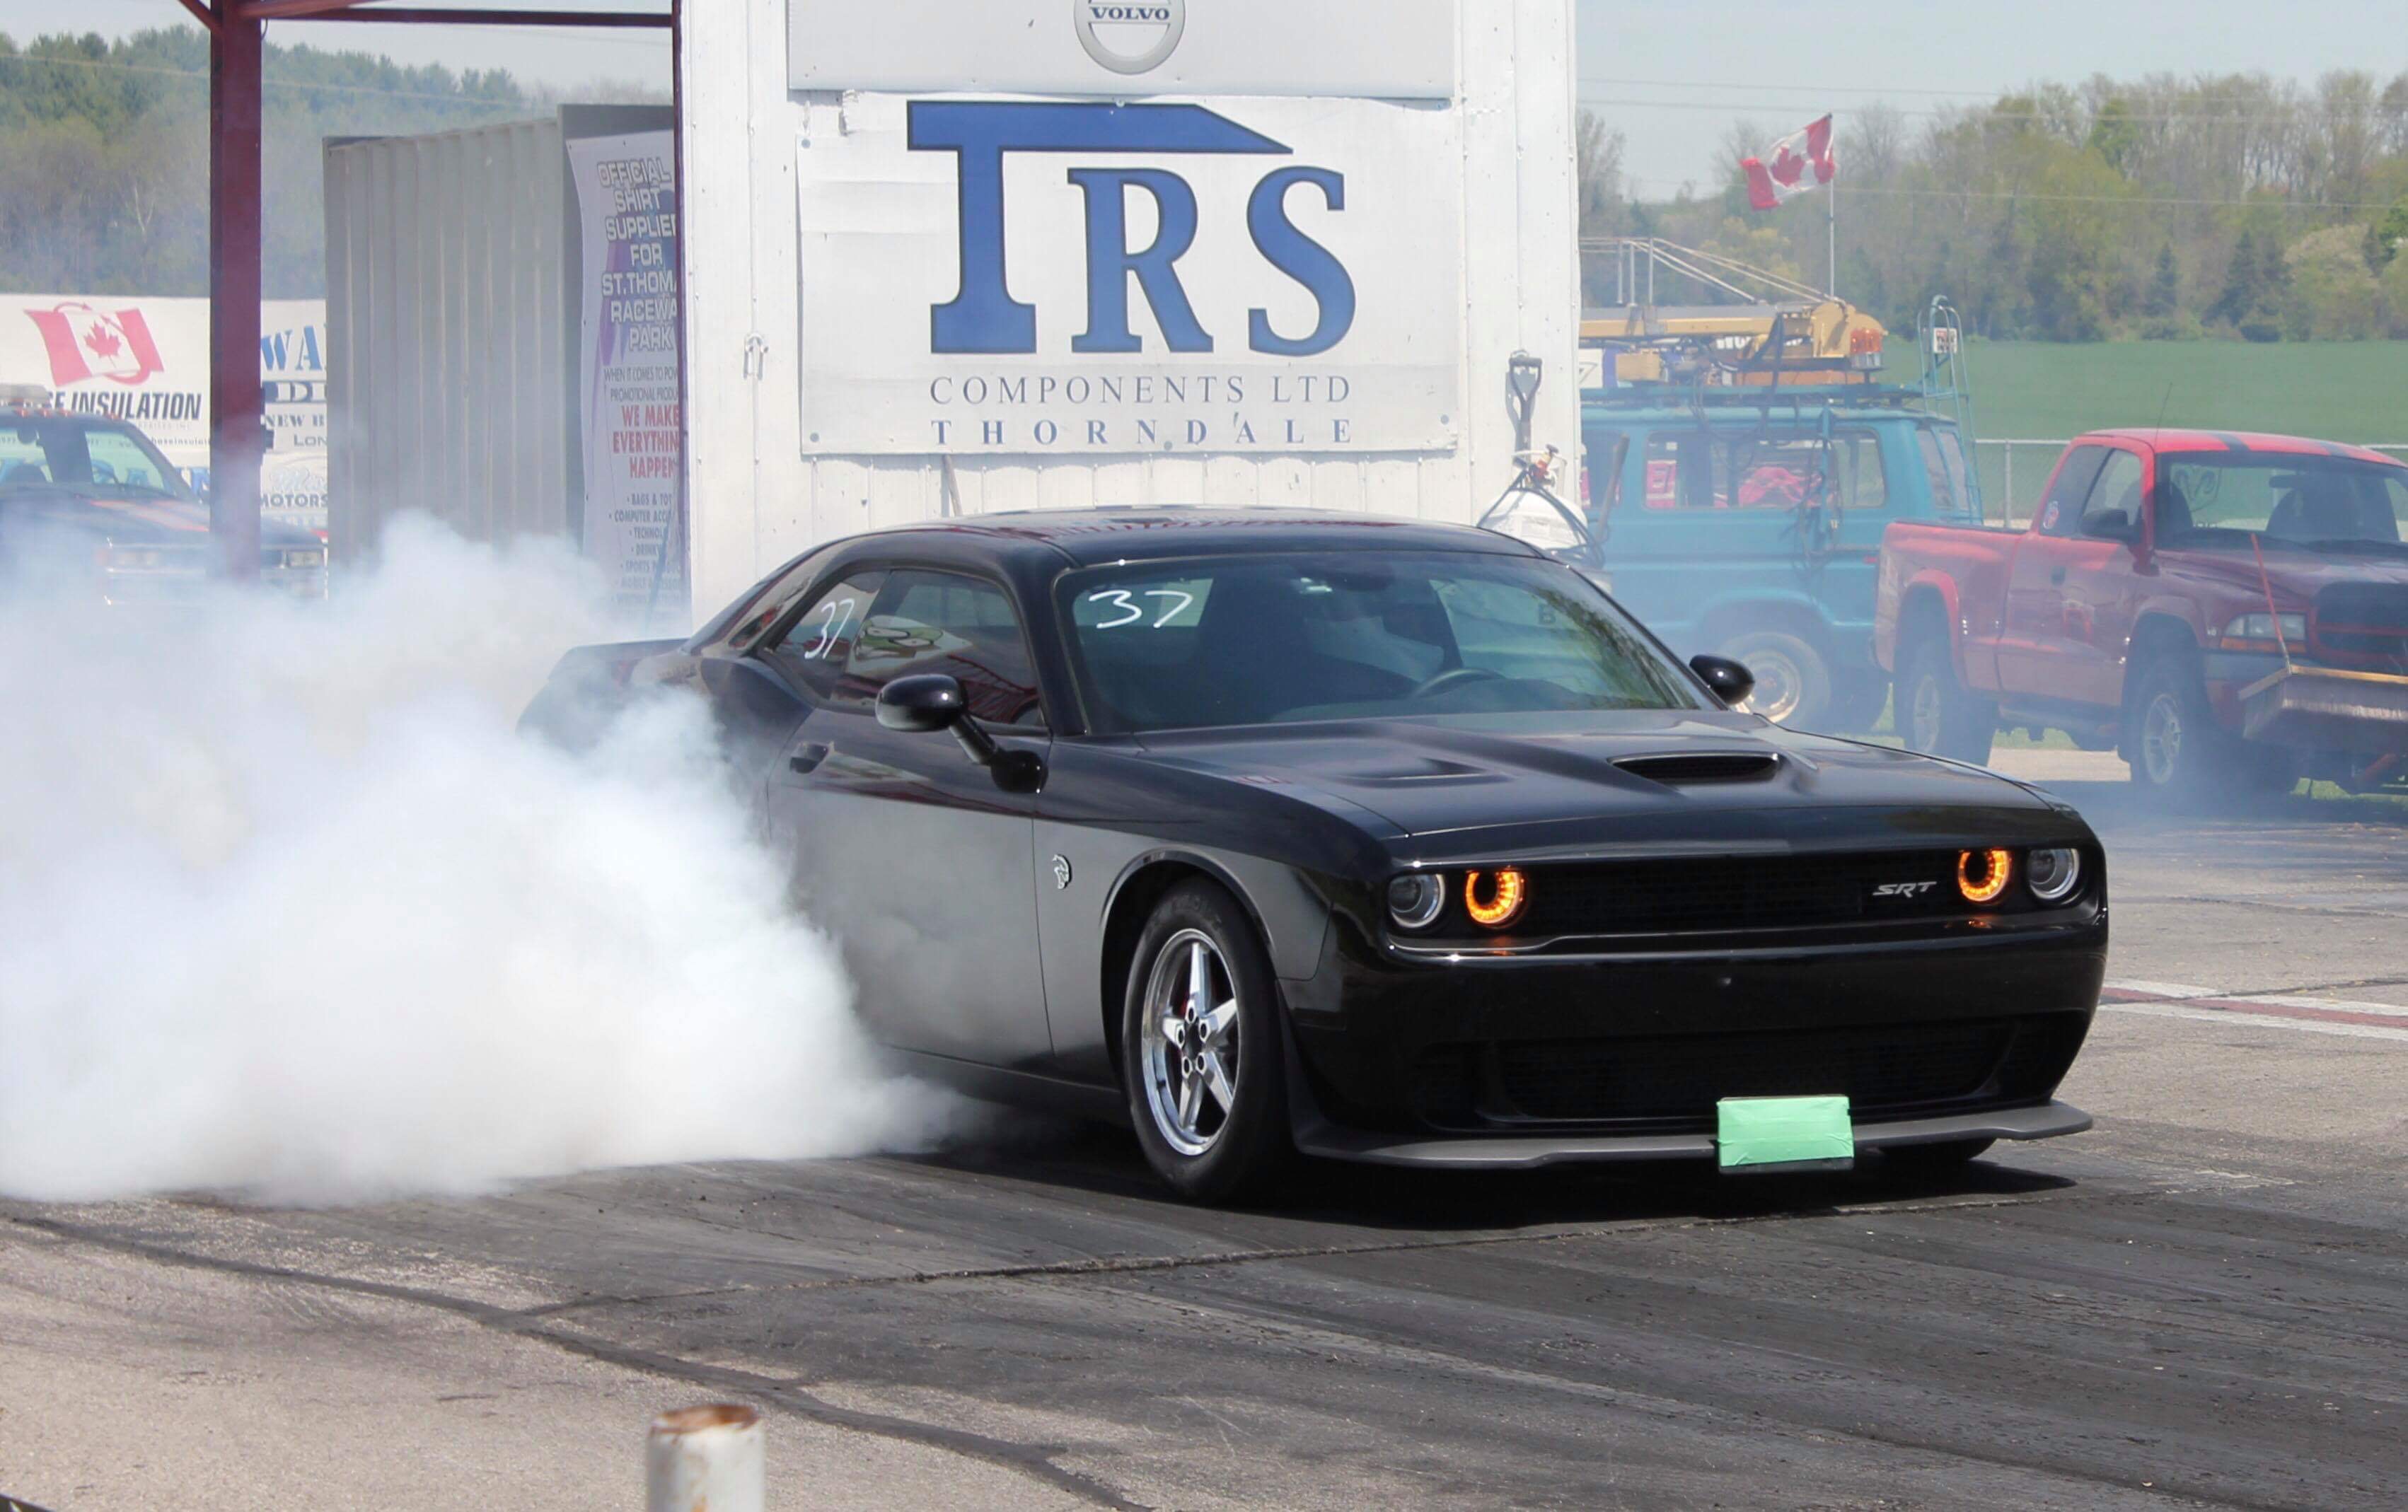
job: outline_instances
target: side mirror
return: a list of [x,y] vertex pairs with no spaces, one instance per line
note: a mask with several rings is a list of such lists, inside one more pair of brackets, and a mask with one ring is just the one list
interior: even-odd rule
[[2082,535],[2094,538],[2130,542],[2138,539],[2138,525],[2121,509],[2104,512],[2083,522]]
[[1735,706],[1745,701],[1753,691],[1756,681],[1752,673],[1743,663],[1728,658],[1709,654],[1700,654],[1690,659],[1690,667],[1725,704]]
[[933,674],[899,678],[886,684],[878,694],[875,712],[882,727],[903,733],[926,734],[955,728],[968,713],[966,696],[957,679],[948,675]]
[[881,689],[876,703],[877,718],[883,728],[908,734],[924,734],[950,730],[968,758],[977,765],[990,769],[998,787],[1012,792],[1035,792],[1042,786],[1045,771],[1043,760],[1031,751],[1002,748],[968,710],[966,695],[957,679],[948,675],[927,674],[898,678]]

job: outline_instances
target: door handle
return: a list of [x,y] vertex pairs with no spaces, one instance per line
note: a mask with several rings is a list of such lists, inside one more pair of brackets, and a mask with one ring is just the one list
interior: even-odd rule
[[824,743],[810,743],[798,747],[789,759],[790,769],[796,774],[808,774],[815,770],[830,754],[830,747]]
[[2059,565],[2051,570],[2050,578],[2052,586],[2060,587],[2064,585],[2069,569],[2063,565]]

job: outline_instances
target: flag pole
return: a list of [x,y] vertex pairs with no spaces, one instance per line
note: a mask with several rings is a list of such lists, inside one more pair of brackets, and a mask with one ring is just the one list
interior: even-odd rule
[[1830,298],[1838,300],[1836,276],[1837,255],[1836,209],[1838,193],[1836,172],[1827,186],[1827,222],[1828,264],[1827,289]]

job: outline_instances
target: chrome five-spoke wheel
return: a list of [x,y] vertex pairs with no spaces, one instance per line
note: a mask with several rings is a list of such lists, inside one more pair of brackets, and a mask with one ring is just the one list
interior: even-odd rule
[[1236,980],[1215,944],[1206,933],[1190,927],[1173,935],[1155,955],[1142,1005],[1143,1070],[1146,1098],[1157,1133],[1179,1154],[1193,1157],[1207,1153],[1225,1131],[1237,1103],[1240,1065],[1240,1012]]

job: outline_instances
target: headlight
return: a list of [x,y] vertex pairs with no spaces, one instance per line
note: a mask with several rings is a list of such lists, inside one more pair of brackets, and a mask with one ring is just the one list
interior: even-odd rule
[[2026,858],[2026,881],[2032,894],[2043,904],[2062,903],[2075,892],[2081,882],[2080,852],[2071,848],[2033,849]]
[[1517,868],[1505,867],[1490,872],[1469,872],[1465,878],[1464,899],[1467,910],[1475,922],[1488,929],[1500,930],[1510,925],[1522,912],[1529,895],[1526,878]]
[[1388,906],[1393,919],[1402,929],[1416,930],[1426,927],[1438,918],[1444,906],[1445,891],[1442,874],[1424,873],[1400,877],[1391,882],[1388,891]]
[[2301,613],[2272,614],[2260,612],[2237,615],[2224,629],[2221,649],[2246,650],[2278,648],[2277,629],[2279,625],[2280,641],[2295,646],[2303,646],[2307,640],[2306,616]]
[[1957,869],[1957,880],[1961,895],[1969,903],[1984,906],[1997,902],[2007,890],[2012,872],[2012,855],[2004,849],[1978,849],[1960,852]]

